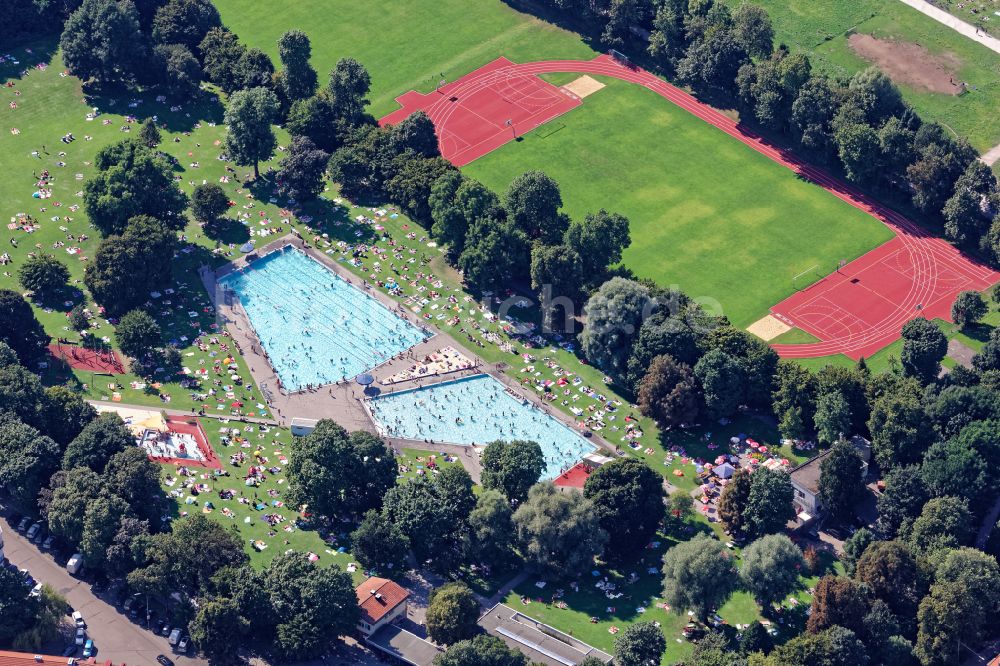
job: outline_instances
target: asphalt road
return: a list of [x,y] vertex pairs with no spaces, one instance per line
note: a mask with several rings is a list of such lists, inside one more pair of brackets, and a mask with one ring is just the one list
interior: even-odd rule
[[207,660],[174,654],[166,639],[140,627],[111,605],[93,594],[90,585],[73,577],[49,555],[30,543],[4,518],[2,524],[6,558],[21,568],[27,568],[37,581],[48,584],[65,597],[73,608],[81,612],[87,624],[88,637],[92,638],[97,649],[96,659],[100,663],[110,660],[116,664],[126,664],[130,666],[157,666],[156,655],[165,654],[178,666],[207,666]]

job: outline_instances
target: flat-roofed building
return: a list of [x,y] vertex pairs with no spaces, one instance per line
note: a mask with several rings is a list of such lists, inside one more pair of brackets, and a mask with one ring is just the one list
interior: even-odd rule
[[550,666],[575,666],[587,657],[595,657],[607,665],[613,660],[612,656],[550,626],[522,614],[504,604],[498,604],[482,615],[477,624],[488,633],[502,639],[507,645],[520,651],[532,662],[546,664]]

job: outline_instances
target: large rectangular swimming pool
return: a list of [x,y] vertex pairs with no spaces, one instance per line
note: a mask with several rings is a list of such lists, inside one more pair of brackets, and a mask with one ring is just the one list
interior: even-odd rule
[[235,293],[255,330],[283,387],[292,392],[310,385],[318,386],[356,377],[427,338],[430,334],[393,312],[376,299],[350,284],[317,261],[291,246],[286,246],[219,280],[219,285]]
[[576,463],[583,455],[594,451],[595,446],[562,423],[525,400],[512,396],[501,382],[486,374],[470,377],[380,396],[370,401],[370,411],[386,436],[465,445],[484,445],[496,440],[532,440],[540,445],[546,462],[545,479],[555,478],[560,472]]

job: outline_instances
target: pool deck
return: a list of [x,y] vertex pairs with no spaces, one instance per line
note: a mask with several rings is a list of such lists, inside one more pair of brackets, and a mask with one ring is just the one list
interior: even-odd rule
[[[297,235],[289,234],[256,249],[254,255],[260,257],[289,244],[301,250],[350,283],[375,298],[399,316],[420,327],[432,331],[434,335],[369,371],[376,380],[368,392],[353,380],[293,393],[278,390],[277,376],[264,354],[259,340],[237,298],[227,305],[216,282],[223,276],[249,264],[245,257],[240,257],[214,271],[205,265],[198,271],[214,304],[220,328],[227,330],[241,352],[255,381],[260,388],[279,423],[287,425],[293,417],[333,420],[350,431],[361,430],[377,433],[377,429],[363,403],[384,379],[412,366],[416,360],[436,352],[442,347],[451,346],[459,350],[473,361],[473,367],[440,376],[431,376],[394,383],[380,392],[388,394],[484,373],[490,375],[546,413],[573,429],[577,429],[574,419],[544,401],[532,391],[526,391],[518,382],[505,375],[505,364],[488,364],[454,338],[420,318],[382,291],[363,285],[360,279],[326,254],[314,248]],[[414,448],[452,453],[460,458],[474,479],[478,479],[480,470],[478,455],[468,446],[428,441],[387,438],[387,443],[396,448]],[[615,447],[593,432],[588,440],[604,452],[614,453]]]

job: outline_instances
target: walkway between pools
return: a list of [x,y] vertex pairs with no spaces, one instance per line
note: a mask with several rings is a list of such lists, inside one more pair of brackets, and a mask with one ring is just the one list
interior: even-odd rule
[[814,334],[821,342],[794,345],[776,344],[772,347],[784,358],[809,358],[843,353],[854,359],[871,354],[898,339],[904,323],[919,316],[950,318],[950,305],[959,292],[970,289],[983,290],[1000,280],[1000,274],[961,253],[945,240],[932,235],[902,215],[819,168],[809,164],[684,91],[645,70],[619,62],[606,54],[589,61],[563,60],[516,64],[503,57],[429,94],[410,92],[398,98],[402,108],[382,119],[382,123],[396,123],[418,109],[427,113],[436,126],[443,155],[461,166],[501,146],[529,130],[579,105],[581,100],[542,81],[538,75],[552,73],[573,73],[611,77],[643,86],[830,193],[881,221],[896,233],[896,237],[773,307],[772,313],[789,324]]

